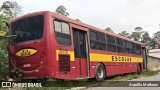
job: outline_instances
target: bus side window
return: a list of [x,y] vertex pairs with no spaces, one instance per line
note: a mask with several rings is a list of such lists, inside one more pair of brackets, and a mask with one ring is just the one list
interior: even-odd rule
[[136,55],[141,55],[141,46],[137,44],[136,45]]
[[91,30],[89,31],[90,37],[90,45],[91,49],[102,50],[106,50],[105,36],[105,34],[103,33]]
[[101,50],[106,50],[105,35],[104,33],[99,32],[97,33],[98,41],[98,49]]
[[106,39],[107,47],[107,51],[116,52],[115,37],[114,36],[106,35]]
[[90,48],[93,49],[98,49],[97,44],[96,46],[97,37],[97,33],[93,31],[89,31],[90,35]]
[[61,20],[54,20],[54,26],[56,39],[59,44],[62,45],[70,46],[71,44],[71,39],[70,35],[69,24],[65,22],[59,21]]
[[122,53],[124,53],[123,40],[119,38],[116,38],[117,50],[117,52]]

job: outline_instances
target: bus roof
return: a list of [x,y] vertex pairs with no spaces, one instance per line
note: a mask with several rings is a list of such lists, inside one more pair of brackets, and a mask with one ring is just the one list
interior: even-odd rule
[[121,39],[129,41],[137,44],[141,44],[142,47],[146,46],[144,44],[137,41],[135,41],[131,39],[124,37],[114,33],[109,32],[103,29],[98,28],[91,25],[87,24],[84,23],[70,18],[62,15],[60,15],[50,11],[41,11],[39,12],[29,13],[20,17],[19,17],[11,21],[11,22],[14,21],[13,22],[26,17],[33,16],[35,15],[48,13],[52,15],[53,17],[64,20],[65,21],[78,25],[83,27],[97,31],[102,32],[106,34],[114,36],[118,38],[122,38]]

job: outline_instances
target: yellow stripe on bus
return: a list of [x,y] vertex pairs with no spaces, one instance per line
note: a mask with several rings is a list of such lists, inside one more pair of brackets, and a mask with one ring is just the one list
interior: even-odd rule
[[141,62],[144,60],[142,58],[134,57],[124,56],[114,55],[110,55],[100,54],[90,53],[90,61],[94,61],[105,62]]
[[[134,57],[125,56],[115,55],[110,55],[102,54],[90,53],[90,61],[105,62],[143,62],[143,59],[142,58]],[[58,62],[59,58],[59,54],[63,54],[70,55],[70,61],[75,61],[74,52],[72,51],[60,50],[56,50],[56,59]]]

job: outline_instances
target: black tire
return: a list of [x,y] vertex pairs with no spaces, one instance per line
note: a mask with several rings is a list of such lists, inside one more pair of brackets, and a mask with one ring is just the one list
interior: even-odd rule
[[105,77],[106,73],[105,75],[105,69],[103,65],[99,63],[96,67],[95,73],[95,77],[96,81],[104,81],[104,80],[106,76]]
[[141,74],[141,67],[138,63],[137,68],[137,74]]

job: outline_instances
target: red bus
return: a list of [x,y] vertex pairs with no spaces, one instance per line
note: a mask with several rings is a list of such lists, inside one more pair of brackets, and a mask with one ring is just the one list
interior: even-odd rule
[[10,43],[8,47],[9,55],[9,68],[10,74],[9,72],[10,77],[14,77],[16,72],[13,72],[13,69],[18,68],[23,70],[22,79],[37,79],[52,78],[69,80],[73,80],[83,78],[96,78],[97,81],[102,81],[105,77],[120,74],[135,72],[139,73],[147,69],[147,60],[146,56],[145,45],[141,43],[132,40],[118,35],[95,27],[76,20],[70,19],[70,18],[47,11],[43,11],[41,12],[37,12],[28,14],[15,19],[9,23],[10,27],[9,33],[13,35],[17,35],[17,38],[13,40]]

